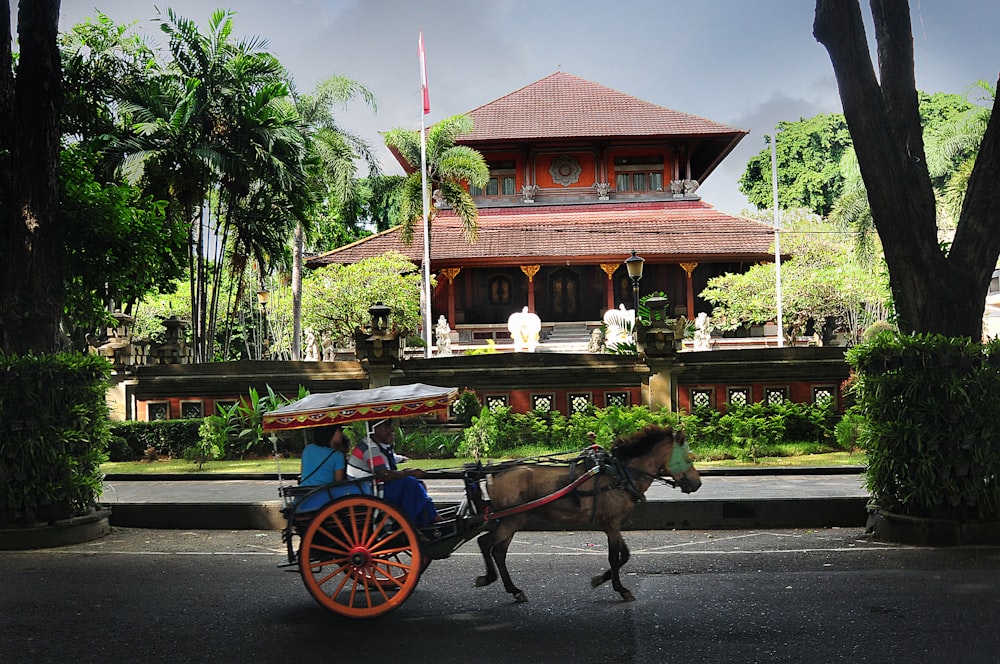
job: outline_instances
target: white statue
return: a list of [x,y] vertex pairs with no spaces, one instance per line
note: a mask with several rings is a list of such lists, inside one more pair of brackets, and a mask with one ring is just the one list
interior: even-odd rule
[[530,313],[526,305],[522,310],[511,315],[508,320],[508,327],[514,343],[514,350],[518,352],[523,351],[534,352],[539,340],[539,336],[541,328],[541,321],[537,314]]
[[307,328],[305,332],[305,346],[306,350],[305,355],[305,361],[317,361],[320,359],[319,354],[319,348],[314,331],[311,328]]
[[437,350],[438,356],[451,356],[452,352],[451,348],[450,327],[444,315],[440,315],[435,329]]
[[609,309],[604,316],[604,321],[606,329],[605,338],[605,347],[611,350],[616,348],[621,344],[633,342],[634,338],[632,333],[634,329],[635,319],[635,311],[631,309],[626,309],[624,303],[617,309]]
[[700,312],[696,318],[695,324],[694,341],[694,350],[697,351],[711,350],[711,328],[708,315],[704,312]]
[[329,334],[324,333],[322,339],[322,359],[325,361],[334,361],[335,357],[335,350],[333,341]]

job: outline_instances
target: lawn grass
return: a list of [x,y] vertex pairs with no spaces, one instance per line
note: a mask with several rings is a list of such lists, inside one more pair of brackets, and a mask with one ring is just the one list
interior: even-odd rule
[[[101,465],[101,472],[107,474],[154,474],[237,473],[274,473],[278,471],[275,459],[258,459],[206,462],[199,471],[197,464],[180,459],[165,459],[154,462],[107,462]],[[697,468],[768,467],[797,467],[862,466],[867,464],[863,453],[833,452],[829,453],[778,457],[761,457],[756,464],[732,459],[695,462]],[[442,459],[415,459],[403,465],[407,467],[427,469],[460,468],[466,463],[474,463],[475,459],[463,458]],[[280,461],[281,474],[296,475],[300,472],[300,458],[287,458]]]

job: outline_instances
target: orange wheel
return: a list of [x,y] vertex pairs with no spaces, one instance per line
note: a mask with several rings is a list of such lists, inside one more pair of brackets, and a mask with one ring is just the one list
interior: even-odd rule
[[417,532],[401,512],[382,500],[368,496],[348,496],[337,500],[318,512],[302,536],[299,552],[299,569],[306,587],[320,605],[343,616],[354,618],[368,618],[382,615],[402,605],[416,587],[420,575],[422,559]]

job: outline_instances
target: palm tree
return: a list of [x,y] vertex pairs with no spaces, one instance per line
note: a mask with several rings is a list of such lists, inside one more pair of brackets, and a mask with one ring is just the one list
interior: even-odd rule
[[[969,180],[992,110],[996,95],[996,87],[988,82],[980,80],[975,83],[973,92],[978,93],[978,100],[984,104],[975,106],[959,118],[957,122],[946,125],[932,137],[932,149],[928,149],[928,166],[932,177],[948,176],[941,193],[940,204],[943,213],[950,219],[955,220],[959,218]],[[958,167],[954,165],[955,160],[959,160]]]
[[[377,111],[377,102],[373,93],[362,84],[344,76],[333,76],[319,83],[314,94],[296,96],[295,104],[301,119],[301,126],[310,156],[310,187],[315,193],[312,206],[314,213],[319,205],[335,214],[339,222],[356,230],[361,220],[363,194],[357,175],[357,160],[366,161],[370,177],[379,177],[380,170],[376,159],[369,146],[363,139],[339,126],[332,111],[334,106],[344,106],[360,97],[373,111]],[[302,255],[308,224],[296,224],[292,248],[292,298],[293,306],[292,359],[300,358],[302,278]]]
[[[444,203],[453,209],[463,224],[463,232],[468,241],[475,242],[478,236],[478,211],[472,198],[462,183],[466,182],[477,187],[485,187],[489,179],[489,168],[481,153],[467,146],[456,145],[457,137],[472,132],[473,120],[463,114],[441,120],[426,131],[426,176],[430,201],[429,224],[433,219],[440,204]],[[422,218],[424,194],[420,169],[421,149],[419,132],[396,127],[383,134],[386,145],[404,159],[409,167],[410,173],[404,182],[401,200],[402,228],[402,240],[408,244],[412,242],[414,229]]]
[[[290,103],[282,65],[264,49],[267,42],[254,38],[233,42],[232,12],[215,11],[204,35],[193,22],[169,10],[160,28],[168,35],[171,60],[166,69],[131,93],[132,97],[122,108],[133,121],[135,132],[120,143],[118,151],[124,171],[142,179],[169,202],[170,210],[189,224],[189,279],[196,360],[205,361],[213,355],[222,271],[226,262],[236,275],[242,275],[249,256],[254,258],[262,280],[272,262],[287,253],[275,237],[287,238],[296,219],[304,218],[305,154],[298,114]],[[230,281],[239,285],[237,295],[242,293],[242,277]],[[208,244],[216,251],[209,257]]]

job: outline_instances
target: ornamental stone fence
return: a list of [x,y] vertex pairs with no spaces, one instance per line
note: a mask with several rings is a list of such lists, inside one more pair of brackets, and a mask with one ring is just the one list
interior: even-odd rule
[[228,405],[247,396],[251,387],[266,395],[268,388],[293,399],[301,386],[313,393],[413,383],[423,383],[472,389],[488,407],[509,406],[517,413],[533,409],[555,409],[567,415],[590,406],[631,405],[640,404],[682,412],[701,405],[721,409],[732,403],[832,401],[840,412],[845,406],[840,386],[850,375],[842,347],[794,347],[675,353],[672,349],[635,356],[582,353],[509,353],[400,360],[395,353],[367,354],[363,360],[330,362],[256,361],[198,364],[146,365],[133,368],[109,393],[114,418],[146,420],[205,416],[216,413],[218,404]]

